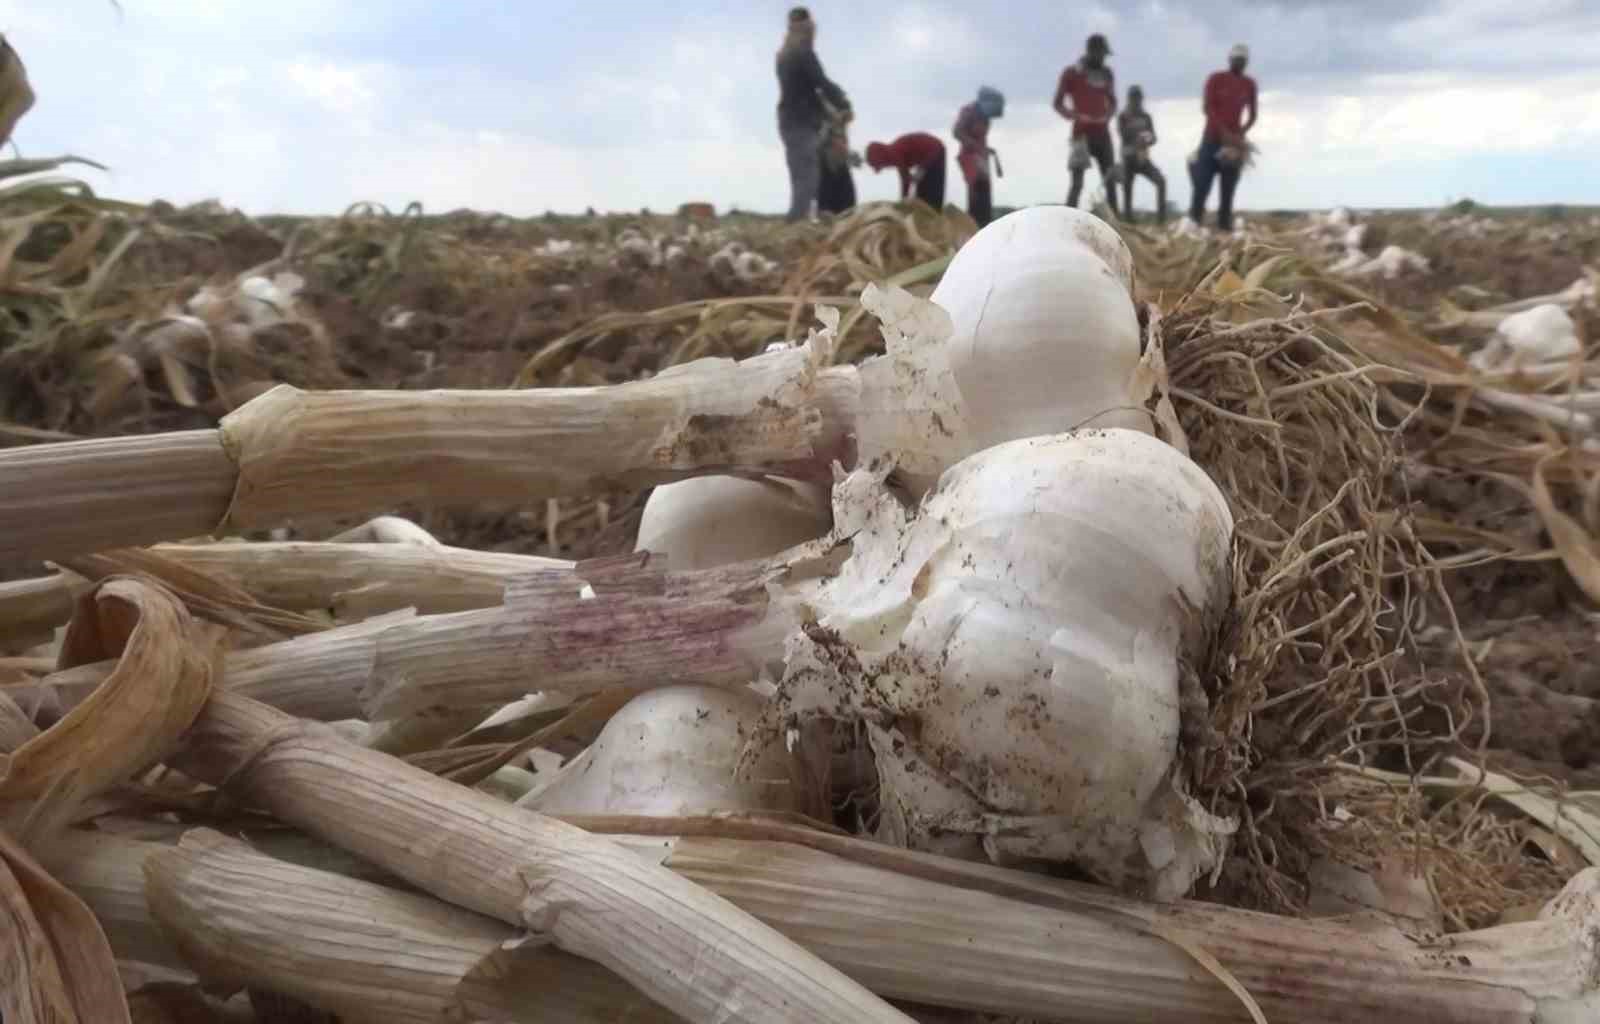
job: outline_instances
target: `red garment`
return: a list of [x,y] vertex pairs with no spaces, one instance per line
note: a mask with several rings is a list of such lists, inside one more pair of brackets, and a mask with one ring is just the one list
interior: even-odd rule
[[954,134],[961,145],[957,160],[967,184],[971,186],[981,177],[987,177],[987,134],[991,121],[979,111],[976,103],[970,103],[961,108],[954,129]]
[[1256,103],[1257,87],[1254,78],[1228,70],[1213,73],[1207,80],[1204,90],[1204,108],[1207,118],[1204,141],[1221,142],[1224,134],[1237,135],[1242,131],[1244,111]]
[[893,166],[899,171],[902,194],[908,194],[912,186],[911,173],[913,169],[931,164],[936,160],[942,162],[945,158],[945,147],[938,138],[928,133],[916,132],[903,135],[885,147],[888,160],[886,166]]
[[1070,96],[1072,110],[1077,116],[1074,122],[1072,136],[1076,138],[1094,131],[1107,131],[1110,116],[1115,106],[1115,92],[1114,75],[1110,67],[1089,68],[1081,61],[1068,67],[1061,73],[1056,96]]

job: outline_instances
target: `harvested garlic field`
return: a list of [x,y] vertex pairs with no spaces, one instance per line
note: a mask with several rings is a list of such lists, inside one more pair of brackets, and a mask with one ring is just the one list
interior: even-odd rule
[[[742,214],[514,218],[357,205],[338,218],[250,218],[221,204],[136,206],[25,178],[0,194],[0,727],[4,862],[67,982],[116,963],[97,995],[133,1019],[376,1020],[1104,1020],[1581,1019],[1600,1008],[1594,929],[1600,926],[1600,412],[1600,215],[1581,209],[1245,214],[1230,236],[1025,210],[995,220],[974,250],[995,278],[957,279],[976,225],[958,209],[877,203],[813,225]],[[1039,266],[1020,294],[1065,296],[1030,327],[1041,348],[984,348],[979,304]],[[1095,680],[1078,702],[1054,705],[1039,678]],[[1024,407],[1051,397],[1028,370],[1060,379],[1074,411]]]

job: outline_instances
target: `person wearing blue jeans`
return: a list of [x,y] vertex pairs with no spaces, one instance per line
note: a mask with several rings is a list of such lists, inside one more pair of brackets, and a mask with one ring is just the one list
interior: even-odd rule
[[1257,86],[1255,80],[1244,73],[1249,59],[1248,47],[1239,43],[1229,52],[1229,69],[1213,73],[1205,84],[1203,105],[1206,116],[1206,126],[1199,149],[1190,163],[1192,190],[1190,217],[1197,226],[1202,223],[1213,180],[1221,178],[1217,224],[1222,231],[1232,230],[1233,199],[1249,148],[1245,135],[1255,124],[1258,114]]
[[1242,168],[1240,161],[1226,159],[1223,154],[1224,144],[1219,140],[1203,140],[1196,155],[1189,165],[1192,184],[1191,219],[1198,225],[1202,223],[1208,198],[1215,179],[1220,179],[1219,197],[1217,212],[1217,227],[1223,231],[1231,231],[1233,203]]

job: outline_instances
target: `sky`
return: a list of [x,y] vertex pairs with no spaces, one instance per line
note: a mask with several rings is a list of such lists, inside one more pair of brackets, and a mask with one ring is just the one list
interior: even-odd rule
[[[40,99],[13,136],[22,156],[83,155],[111,168],[81,175],[105,195],[182,204],[213,198],[251,213],[335,213],[360,200],[441,212],[464,207],[515,214],[674,208],[687,200],[775,213],[787,206],[788,182],[776,127],[774,58],[790,1],[382,0],[0,0],[0,29],[20,54]],[[947,138],[956,110],[984,84],[1004,91],[1008,108],[989,136],[1005,163],[996,203],[1061,202],[1067,183],[1068,126],[1049,109],[1057,77],[1093,30],[1109,36],[1118,85],[1142,84],[1161,139],[1153,153],[1180,204],[1188,198],[1184,162],[1201,132],[1200,88],[1234,42],[1248,42],[1261,96],[1257,162],[1239,189],[1244,209],[1438,205],[1466,197],[1493,204],[1600,203],[1600,61],[1600,3],[1595,0],[1146,0],[925,2],[814,0],[820,61],[853,101],[853,146],[919,129]],[[861,200],[894,198],[894,177],[855,172]],[[950,199],[965,201],[953,166]]]

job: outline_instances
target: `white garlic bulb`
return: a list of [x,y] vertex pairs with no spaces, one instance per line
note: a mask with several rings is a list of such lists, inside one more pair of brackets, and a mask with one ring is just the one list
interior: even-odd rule
[[790,635],[779,707],[788,715],[855,713],[870,723],[890,837],[914,846],[970,853],[1073,860],[1114,884],[1141,879],[1141,841],[1165,862],[1142,867],[1162,894],[1186,888],[1216,849],[1207,836],[1185,836],[1186,813],[1173,814],[1172,771],[1179,730],[1179,661],[1201,659],[1229,598],[1232,519],[1225,499],[1204,471],[1169,445],[1138,431],[1106,430],[1020,439],[986,449],[949,469],[912,519],[867,471],[852,474],[835,489],[837,530],[855,538],[851,558],[814,601],[817,626]]

